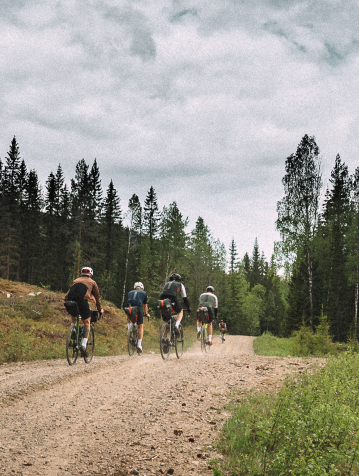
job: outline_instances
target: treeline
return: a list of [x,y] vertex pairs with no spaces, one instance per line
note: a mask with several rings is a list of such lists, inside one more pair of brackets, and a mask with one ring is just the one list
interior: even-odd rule
[[288,295],[288,311],[281,331],[287,335],[304,324],[315,329],[319,322],[319,315],[327,315],[331,333],[337,341],[342,341],[357,337],[359,269],[359,167],[350,175],[347,167],[338,154],[331,172],[330,184],[324,193],[319,149],[314,137],[305,135],[298,146],[297,150],[286,159],[283,181],[285,196],[277,205],[278,213],[277,227],[281,234],[282,241],[277,244],[278,255],[293,262]]
[[56,171],[50,173],[43,190],[35,170],[28,171],[25,162],[21,158],[18,144],[14,136],[4,162],[0,161],[0,274],[2,278],[46,286],[53,290],[65,291],[83,266],[92,266],[103,297],[122,307],[126,296],[135,281],[142,281],[149,295],[152,312],[163,285],[173,271],[180,273],[187,290],[192,310],[196,310],[199,296],[209,284],[214,286],[219,299],[219,315],[226,319],[231,333],[256,335],[266,330],[279,334],[285,319],[287,282],[278,277],[274,260],[267,262],[256,241],[251,257],[247,253],[242,260],[238,258],[234,240],[229,250],[230,262],[227,262],[227,252],[223,244],[214,238],[202,218],[198,218],[193,229],[188,233],[188,219],[182,215],[175,201],[159,211],[155,190],[151,186],[142,205],[136,193],[130,198],[126,218],[122,213],[119,194],[111,181],[106,190],[102,188],[99,168],[96,159],[90,167],[83,158],[76,164],[75,175],[68,188],[60,164]]

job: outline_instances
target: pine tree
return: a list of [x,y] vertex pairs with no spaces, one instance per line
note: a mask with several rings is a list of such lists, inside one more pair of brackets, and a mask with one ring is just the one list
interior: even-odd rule
[[328,316],[329,321],[337,339],[344,340],[347,335],[348,325],[347,316],[351,313],[346,304],[351,301],[348,292],[346,270],[346,248],[345,239],[348,229],[350,217],[350,184],[347,166],[342,162],[338,153],[335,161],[335,165],[331,173],[330,183],[332,184],[332,188],[327,192],[324,207],[322,229],[322,234],[324,241],[327,241],[324,248],[327,254],[320,260],[321,266],[321,275],[325,277],[327,294],[322,301],[325,305],[324,311]]

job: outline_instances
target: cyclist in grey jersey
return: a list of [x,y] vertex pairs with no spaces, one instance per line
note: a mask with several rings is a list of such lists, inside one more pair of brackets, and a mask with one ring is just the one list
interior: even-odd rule
[[[215,291],[213,286],[208,286],[205,293],[201,294],[199,301],[199,307],[207,307],[209,315],[208,330],[208,338],[210,345],[212,345],[213,325],[212,326],[213,319],[217,319],[218,309],[218,298],[214,293]],[[201,323],[199,319],[197,321],[197,340],[199,340],[201,332]]]

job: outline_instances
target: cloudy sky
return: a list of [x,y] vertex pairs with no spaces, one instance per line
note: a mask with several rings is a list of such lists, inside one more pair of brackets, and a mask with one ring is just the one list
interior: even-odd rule
[[13,0],[0,3],[1,58],[0,103],[0,158],[5,159],[12,137],[16,134],[21,154],[29,168],[36,168],[42,184],[60,162],[68,180],[74,176],[75,163],[83,157],[90,165],[97,157],[104,189],[113,178],[124,212],[131,194],[137,193],[142,202],[152,184],[161,207],[175,200],[193,229],[197,216],[202,216],[214,235],[228,246],[234,237],[240,255],[252,251],[255,236],[268,259],[278,235],[275,230],[276,202],[283,197],[282,179],[286,157],[293,153],[304,134],[314,135],[321,152],[325,184],[338,152],[352,174],[358,163],[359,12],[357,1],[267,0],[97,0]]

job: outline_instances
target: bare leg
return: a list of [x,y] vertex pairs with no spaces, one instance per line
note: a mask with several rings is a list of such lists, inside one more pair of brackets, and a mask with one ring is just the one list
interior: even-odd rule
[[143,339],[143,324],[139,324],[138,327],[138,337],[139,339]]
[[177,314],[177,318],[176,320],[177,322],[181,322],[181,321],[183,317],[183,310],[182,310]]

